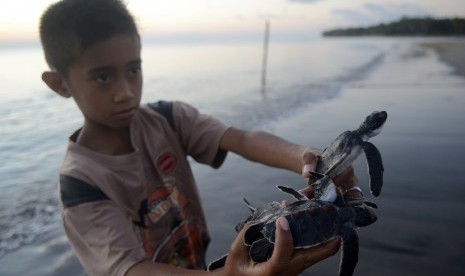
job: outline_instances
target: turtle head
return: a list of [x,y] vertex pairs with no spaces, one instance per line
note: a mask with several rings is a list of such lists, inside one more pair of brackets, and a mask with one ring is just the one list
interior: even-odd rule
[[380,133],[383,126],[387,119],[387,112],[385,111],[375,111],[370,114],[370,115],[366,117],[365,121],[361,124],[358,130],[358,132],[362,135],[369,137],[371,137],[375,136]]

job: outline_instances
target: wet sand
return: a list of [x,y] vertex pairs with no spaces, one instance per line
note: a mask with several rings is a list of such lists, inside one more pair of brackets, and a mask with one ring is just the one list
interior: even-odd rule
[[439,56],[440,60],[450,65],[454,68],[454,72],[458,75],[465,77],[465,42],[463,42],[463,39],[458,39],[457,41],[447,42],[425,43],[421,45],[431,48],[435,50]]

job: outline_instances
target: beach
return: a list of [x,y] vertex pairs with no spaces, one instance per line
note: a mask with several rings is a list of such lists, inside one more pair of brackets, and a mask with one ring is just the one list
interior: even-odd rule
[[[316,147],[323,148],[342,131],[356,129],[366,116],[376,109],[388,111],[388,119],[381,133],[370,140],[381,152],[385,169],[383,189],[380,196],[375,198],[370,195],[366,165],[363,156],[356,160],[354,167],[361,187],[367,198],[377,204],[378,221],[374,224],[358,230],[360,245],[360,258],[354,275],[401,276],[406,275],[465,275],[465,266],[462,261],[465,250],[465,187],[461,175],[465,170],[465,84],[464,60],[465,38],[435,38],[406,43],[401,42],[399,47],[390,48],[376,67],[370,67],[359,77],[341,83],[341,90],[334,96],[303,104],[293,111],[259,127],[295,142]],[[197,164],[193,164],[212,239],[207,256],[208,262],[226,253],[235,236],[234,227],[236,223],[247,216],[249,212],[242,202],[242,197],[246,197],[252,204],[257,206],[273,200],[292,199],[275,189],[275,185],[286,185],[297,189],[306,185],[299,175],[249,162],[231,153],[222,167],[216,170]],[[0,258],[0,275],[86,275],[72,252],[60,226]],[[303,275],[337,275],[340,253],[308,269]],[[258,100],[266,106],[274,105],[272,93]],[[337,39],[330,42],[338,43]]]
[[465,60],[464,49],[465,45],[462,40],[457,40],[459,41],[439,42],[427,43],[421,44],[427,47],[434,49],[439,56],[440,60],[448,64],[454,68],[454,73],[460,76],[465,77]]

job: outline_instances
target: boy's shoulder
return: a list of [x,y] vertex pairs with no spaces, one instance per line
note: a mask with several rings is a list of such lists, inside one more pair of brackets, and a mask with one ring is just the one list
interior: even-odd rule
[[147,104],[147,105],[151,110],[155,111],[161,115],[165,118],[172,129],[174,131],[176,131],[176,127],[174,122],[173,111],[173,102],[171,101],[167,101],[161,100],[159,101]]

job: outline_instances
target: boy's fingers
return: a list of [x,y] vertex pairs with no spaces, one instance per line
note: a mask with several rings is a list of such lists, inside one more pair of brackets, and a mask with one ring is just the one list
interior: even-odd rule
[[280,217],[276,222],[276,238],[275,243],[274,250],[269,262],[274,273],[279,273],[287,267],[289,263],[292,256],[294,250],[293,245],[293,240],[288,221],[285,217]]
[[314,165],[306,163],[303,165],[302,172],[302,176],[305,178],[309,178],[310,176],[310,172],[314,171]]
[[302,176],[305,178],[309,178],[310,176],[309,172],[315,170],[317,163],[317,157],[315,152],[308,150],[310,151],[305,152],[302,158],[303,167],[302,168]]
[[228,255],[227,262],[240,263],[248,262],[248,249],[244,242],[244,236],[245,232],[249,226],[249,223],[246,223],[243,228],[238,234],[235,239],[232,243],[230,247]]
[[304,188],[299,190],[299,192],[300,192],[305,195],[309,198],[313,198],[314,196],[315,190],[315,186],[313,185],[308,185],[308,186]]
[[336,185],[344,190],[348,190],[354,186],[358,183],[358,180],[355,174],[354,170],[352,166],[350,166],[341,173],[333,178],[333,181]]
[[329,257],[337,253],[339,249],[341,244],[341,240],[340,239],[336,239],[331,241],[330,241],[316,247],[314,254],[314,258],[313,259],[314,263],[320,262],[320,261]]
[[294,268],[296,273],[299,273],[304,270],[308,267],[313,265],[337,253],[340,247],[341,243],[341,239],[336,239],[317,246],[297,252],[291,262],[290,267]]

